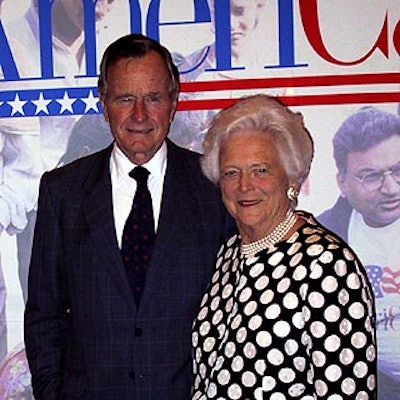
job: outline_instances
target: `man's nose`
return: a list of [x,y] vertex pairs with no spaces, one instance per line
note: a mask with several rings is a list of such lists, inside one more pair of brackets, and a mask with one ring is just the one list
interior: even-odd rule
[[388,172],[383,175],[383,180],[381,189],[381,192],[386,193],[397,193],[400,189],[400,183],[396,181],[391,171],[386,171]]
[[147,115],[147,111],[146,109],[145,102],[142,100],[137,99],[134,103],[133,107],[132,116],[135,120],[140,122],[141,121],[145,120]]

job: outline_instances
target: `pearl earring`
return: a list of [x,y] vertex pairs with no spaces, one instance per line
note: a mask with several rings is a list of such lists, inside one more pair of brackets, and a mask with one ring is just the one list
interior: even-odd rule
[[298,196],[299,192],[292,186],[290,186],[287,191],[287,195],[288,199],[292,201],[296,199]]

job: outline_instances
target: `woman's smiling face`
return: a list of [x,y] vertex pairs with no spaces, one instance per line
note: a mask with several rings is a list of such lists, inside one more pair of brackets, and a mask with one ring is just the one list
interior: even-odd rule
[[286,193],[288,186],[288,179],[277,149],[274,143],[267,134],[250,130],[232,133],[222,147],[220,155],[220,184],[224,203],[230,213],[235,219],[243,241],[248,242],[257,240],[267,235],[279,223],[285,218],[289,203]]

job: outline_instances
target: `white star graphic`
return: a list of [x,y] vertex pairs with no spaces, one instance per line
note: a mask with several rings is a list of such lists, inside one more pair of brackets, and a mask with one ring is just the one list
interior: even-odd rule
[[87,112],[92,109],[98,113],[98,106],[97,106],[99,99],[98,101],[98,97],[95,97],[92,90],[91,89],[87,98],[82,98],[81,100],[86,104],[85,111],[83,112],[87,113]]
[[40,94],[38,100],[32,100],[32,103],[35,104],[36,108],[36,115],[40,113],[41,111],[45,113],[45,114],[49,114],[48,108],[47,107],[50,102],[51,104],[51,100],[48,100],[44,99],[43,92],[40,92]]
[[22,115],[24,115],[23,106],[28,102],[20,100],[18,93],[16,93],[15,98],[13,101],[9,101],[9,106],[10,104],[12,108],[11,115],[14,115],[19,112]]
[[71,99],[66,91],[65,93],[64,91],[64,95],[62,99],[58,100],[56,100],[61,106],[60,112],[58,113],[62,114],[64,111],[68,111],[73,114],[74,112],[72,106],[76,99]]

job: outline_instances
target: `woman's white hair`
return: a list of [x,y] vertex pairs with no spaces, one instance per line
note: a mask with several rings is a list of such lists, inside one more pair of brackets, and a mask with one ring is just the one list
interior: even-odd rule
[[222,148],[232,133],[243,132],[251,130],[269,136],[275,145],[286,172],[290,185],[293,185],[298,192],[302,184],[308,176],[313,156],[313,141],[303,122],[303,116],[299,113],[295,113],[285,106],[276,98],[268,95],[259,94],[240,99],[233,105],[219,112],[213,120],[203,142],[204,153],[201,159],[201,165],[204,175],[212,182],[218,186],[220,178],[219,161]]

